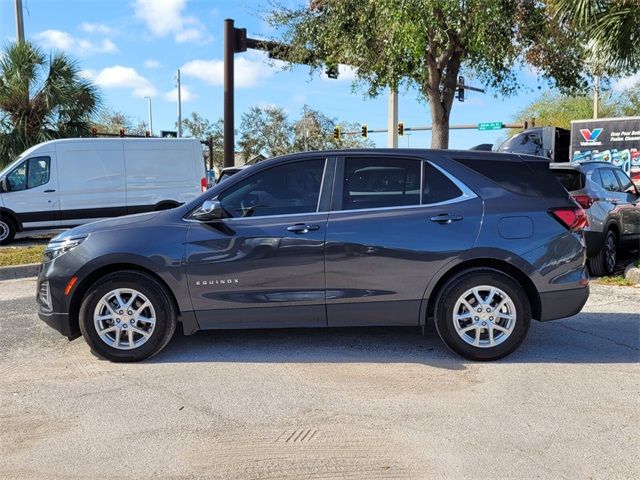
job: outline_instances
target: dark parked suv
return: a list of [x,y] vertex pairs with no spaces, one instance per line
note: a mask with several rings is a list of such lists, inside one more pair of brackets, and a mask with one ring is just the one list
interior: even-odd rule
[[433,324],[448,348],[471,360],[493,360],[512,353],[525,339],[531,318],[544,321],[570,316],[580,311],[588,296],[588,276],[585,268],[584,213],[550,172],[547,161],[510,154],[463,151],[396,150],[351,150],[297,154],[268,160],[245,169],[188,204],[170,210],[101,221],[71,229],[50,241],[37,285],[41,319],[71,339],[82,335],[96,354],[114,361],[137,361],[159,352],[170,340],[179,321],[186,335],[202,329],[400,325],[422,327]]

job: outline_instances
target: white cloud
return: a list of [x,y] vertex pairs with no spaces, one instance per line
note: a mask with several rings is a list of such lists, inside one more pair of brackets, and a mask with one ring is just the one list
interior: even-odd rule
[[173,35],[175,40],[179,43],[195,41],[207,41],[209,38],[204,29],[204,25],[194,16],[185,15],[183,11],[186,5],[186,0],[136,0],[134,4],[134,11],[135,17],[143,21],[152,34],[159,37],[163,37],[169,35]]
[[157,61],[152,59],[149,59],[144,62],[144,64],[145,68],[150,69],[156,69],[160,67],[161,66],[160,62]]
[[141,75],[134,68],[117,65],[105,68],[97,73],[87,69],[83,74],[94,81],[98,85],[104,88],[125,89],[130,89],[135,97],[156,96],[157,90],[147,78]]
[[625,77],[621,78],[614,82],[612,86],[613,90],[619,92],[628,88],[632,87],[640,82],[640,72],[636,72],[635,74]]
[[[272,66],[265,61],[266,56],[261,54],[252,54],[246,56],[236,57],[234,61],[234,72],[235,86],[239,88],[254,87],[264,78],[271,76],[276,69],[276,65]],[[208,60],[196,59],[186,63],[181,68],[181,73],[186,76],[197,78],[209,84],[218,86],[223,85],[223,60]]]
[[73,36],[67,32],[53,29],[49,29],[34,35],[35,40],[46,48],[62,50],[68,52],[79,55],[88,55],[94,53],[113,53],[118,51],[117,47],[110,39],[106,38],[99,42],[95,42]]
[[113,29],[101,23],[84,22],[80,24],[79,29],[87,33],[94,34],[102,34],[107,35],[113,33]]
[[[182,103],[191,101],[197,99],[198,95],[193,92],[190,88],[184,85],[181,85],[181,99]],[[167,92],[163,93],[162,97],[165,101],[172,102],[177,102],[177,87]]]

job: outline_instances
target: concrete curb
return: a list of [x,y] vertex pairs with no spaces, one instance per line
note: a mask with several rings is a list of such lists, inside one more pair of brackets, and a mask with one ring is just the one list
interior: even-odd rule
[[637,285],[640,285],[640,268],[635,267],[635,261],[627,266],[624,271],[624,277],[631,282]]
[[0,280],[18,279],[19,278],[33,277],[38,275],[40,268],[40,263],[35,264],[31,264],[11,266],[4,267],[0,267]]

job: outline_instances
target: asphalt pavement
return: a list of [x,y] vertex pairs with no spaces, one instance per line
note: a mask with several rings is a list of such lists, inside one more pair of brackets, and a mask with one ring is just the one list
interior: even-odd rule
[[474,479],[631,479],[640,478],[640,369],[640,288],[594,285],[584,312],[567,320],[533,324],[528,338],[517,353],[496,363],[470,363],[451,354],[431,331],[424,337],[414,328],[305,329],[201,332],[191,337],[176,336],[164,351],[149,361],[137,364],[112,364],[95,358],[81,339],[69,342],[37,319],[34,304],[35,279],[0,281],[0,479],[353,479],[426,478]]

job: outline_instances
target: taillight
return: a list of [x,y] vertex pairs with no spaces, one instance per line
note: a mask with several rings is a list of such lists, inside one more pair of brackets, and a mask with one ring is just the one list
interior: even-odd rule
[[594,198],[588,195],[584,194],[580,194],[576,195],[572,195],[575,201],[584,209],[589,209],[593,204],[595,200]]
[[204,192],[207,190],[207,180],[204,176],[202,179],[201,177],[201,191]]
[[571,231],[578,231],[588,226],[588,221],[585,213],[583,209],[579,207],[567,207],[563,208],[557,208],[549,210],[549,213],[564,226]]

